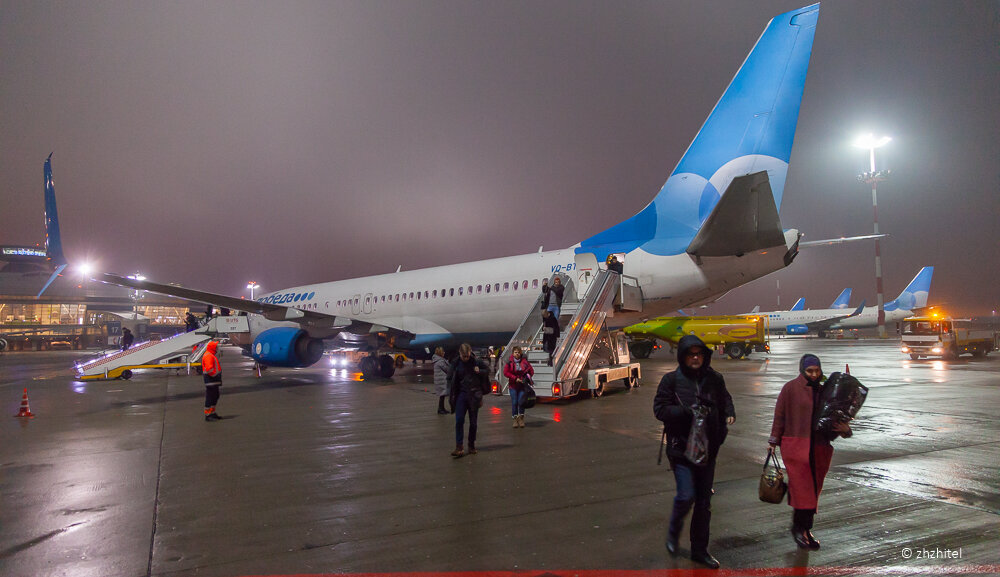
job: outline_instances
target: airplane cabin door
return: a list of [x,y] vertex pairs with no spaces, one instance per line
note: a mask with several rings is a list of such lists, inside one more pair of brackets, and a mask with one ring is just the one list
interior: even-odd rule
[[363,313],[367,314],[371,314],[373,311],[373,302],[375,298],[372,293],[368,293],[364,296],[363,305]]
[[352,299],[351,304],[352,302],[352,314],[357,315],[361,314],[361,294],[356,294]]
[[575,256],[576,270],[577,277],[576,282],[579,301],[583,299],[590,287],[590,285],[598,271],[598,262],[596,256],[592,253],[580,253]]

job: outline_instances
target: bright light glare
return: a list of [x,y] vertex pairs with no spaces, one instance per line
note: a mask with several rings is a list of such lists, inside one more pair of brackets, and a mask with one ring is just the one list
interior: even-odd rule
[[89,277],[93,271],[93,267],[91,263],[83,263],[77,266],[77,272],[82,276]]
[[854,146],[859,148],[868,149],[878,148],[885,145],[892,140],[891,137],[883,136],[876,139],[873,134],[869,133],[870,134],[859,136],[853,143]]

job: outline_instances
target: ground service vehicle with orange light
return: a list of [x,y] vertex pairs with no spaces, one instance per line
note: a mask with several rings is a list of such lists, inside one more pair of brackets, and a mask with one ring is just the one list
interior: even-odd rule
[[924,357],[941,357],[953,359],[966,352],[980,358],[997,349],[998,333],[988,329],[974,329],[968,319],[955,319],[948,317],[918,316],[904,319],[901,328],[901,351],[915,360]]
[[667,341],[674,349],[682,336],[689,335],[696,335],[707,345],[735,359],[747,356],[752,352],[769,352],[769,346],[766,317],[760,316],[705,316],[701,317],[659,317],[624,328],[624,332],[633,338],[630,348],[632,355],[638,358],[647,358],[655,346],[654,338]]

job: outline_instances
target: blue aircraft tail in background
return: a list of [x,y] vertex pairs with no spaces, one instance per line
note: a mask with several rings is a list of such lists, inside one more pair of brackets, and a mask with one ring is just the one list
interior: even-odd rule
[[891,311],[898,309],[907,310],[912,310],[926,307],[934,268],[933,266],[923,267],[896,299],[884,305],[884,310]]
[[804,310],[805,305],[805,301],[804,297],[800,297],[792,306],[788,311],[797,311]]
[[845,288],[840,294],[833,302],[830,307],[832,309],[844,309],[848,308],[850,299],[852,294],[852,288]]
[[37,296],[41,296],[50,285],[63,271],[67,266],[67,262],[64,256],[62,247],[56,203],[51,161],[51,152],[44,164],[44,194],[46,238],[46,260],[53,268],[53,272]]

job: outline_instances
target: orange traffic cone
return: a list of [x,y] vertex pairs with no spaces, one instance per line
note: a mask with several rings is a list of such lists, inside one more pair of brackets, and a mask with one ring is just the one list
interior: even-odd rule
[[15,416],[20,417],[31,417],[35,416],[31,412],[29,408],[28,398],[27,394],[27,390],[25,387],[23,394],[20,408],[19,413]]
[[846,364],[845,362],[845,372],[846,374],[850,374],[850,371],[849,364]]

